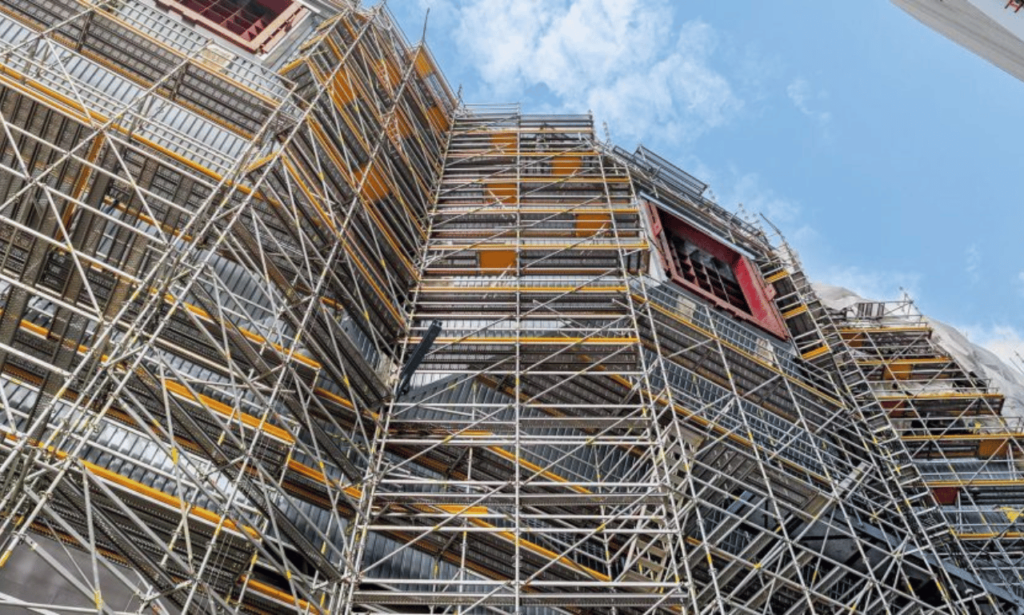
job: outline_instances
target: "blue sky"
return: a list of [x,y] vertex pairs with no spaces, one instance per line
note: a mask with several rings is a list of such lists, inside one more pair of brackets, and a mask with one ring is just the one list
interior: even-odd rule
[[1024,84],[923,26],[885,0],[846,2],[669,2],[661,0],[393,0],[389,5],[411,40],[420,38],[426,8],[431,8],[427,39],[447,77],[467,102],[521,102],[525,112],[594,112],[599,127],[606,122],[613,141],[630,148],[640,141],[710,184],[720,205],[765,213],[784,231],[813,279],[846,287],[875,299],[897,298],[905,288],[926,314],[953,324],[1006,358],[1016,349],[1024,355],[1024,172]]

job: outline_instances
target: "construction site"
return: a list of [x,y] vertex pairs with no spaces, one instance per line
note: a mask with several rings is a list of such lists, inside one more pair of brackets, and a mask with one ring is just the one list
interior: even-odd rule
[[458,99],[423,42],[409,43],[384,5],[365,7],[338,0],[3,0],[0,17],[0,613],[779,613],[1024,613],[1024,425],[1001,415],[1004,397],[943,349],[911,302],[863,302],[841,311],[826,308],[806,279],[799,258],[769,221],[743,220],[708,198],[706,185],[643,145],[631,152],[597,136],[591,115],[531,115],[514,105],[472,105]]

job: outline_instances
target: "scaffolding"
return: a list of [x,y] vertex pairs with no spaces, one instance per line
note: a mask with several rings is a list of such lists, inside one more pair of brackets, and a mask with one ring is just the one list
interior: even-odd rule
[[[0,5],[0,125],[3,129],[0,174],[2,424],[0,514],[0,562],[6,571],[5,606],[31,608],[181,612],[338,610],[352,540],[342,534],[357,503],[369,440],[405,328],[404,309],[423,239],[422,228],[454,100],[425,47],[408,45],[383,8],[364,10],[340,4],[305,30],[293,29],[295,52],[275,65],[236,50],[142,2],[14,1]],[[64,578],[63,594],[47,594],[31,581],[46,569]]]
[[[590,115],[529,115],[515,105],[464,105],[452,94],[425,45],[406,42],[386,9],[338,3],[205,3],[60,0],[6,0],[0,14],[0,606],[23,612],[472,613],[1004,613],[1021,609],[1019,426],[1000,417],[1002,398],[935,344],[928,326],[905,304],[866,304],[841,315],[821,305],[784,240],[705,198],[706,185],[645,147],[629,152],[597,139]],[[179,6],[216,8],[215,27],[182,21]],[[277,31],[249,46],[231,42],[255,26]],[[279,9],[291,16],[283,30],[271,19]],[[246,19],[228,23],[232,6]]]
[[1024,436],[1024,417],[1002,417],[1004,397],[992,389],[989,383],[943,348],[932,327],[908,298],[893,302],[861,302],[836,315],[841,334],[882,405],[949,526],[949,532],[961,546],[963,560],[980,575],[1014,595],[1022,595],[1018,555],[1024,536],[1015,522],[1024,507],[1024,478],[1020,466]]

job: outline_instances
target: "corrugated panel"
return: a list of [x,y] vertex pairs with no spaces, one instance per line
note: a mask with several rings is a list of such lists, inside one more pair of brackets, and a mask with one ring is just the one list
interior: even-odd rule
[[[402,405],[396,408],[395,419],[440,424],[449,421],[470,422],[472,416],[488,416],[476,428],[486,430],[488,422],[509,423],[516,418],[516,410],[510,397],[471,379],[467,380],[458,376],[448,376],[429,385],[412,391],[402,399]],[[519,451],[522,458],[543,468],[549,467],[553,473],[573,481],[589,482],[598,480],[597,468],[603,463],[610,472],[603,475],[603,480],[613,482],[624,468],[619,462],[624,452],[615,447],[604,447],[600,450],[575,444],[547,444],[524,447]],[[530,436],[544,437],[573,436],[585,439],[587,432],[568,428],[530,428]],[[524,406],[519,408],[518,413],[522,419],[540,419],[550,417],[539,409]],[[453,406],[449,411],[443,408],[447,405]],[[479,409],[475,411],[468,409],[474,406]],[[422,406],[417,401],[426,401]]]
[[[853,468],[835,454],[831,443],[782,418],[770,411],[744,400],[735,398],[733,392],[696,374],[672,362],[664,362],[667,376],[675,398],[682,405],[726,429],[739,434],[746,434],[749,426],[756,442],[769,451],[777,452],[780,457],[819,474],[825,473],[822,464],[816,459],[819,453],[835,472],[852,472]],[[651,377],[656,382],[655,389],[661,386],[660,377],[656,374]],[[657,357],[647,352],[648,360],[653,361]]]
[[[166,100],[152,98],[139,109],[139,99],[144,96],[144,90],[127,79],[51,41],[47,41],[39,55],[30,58],[28,49],[19,49],[11,53],[6,61],[7,65],[18,71],[31,74],[42,85],[107,117],[118,116],[120,125],[133,127],[138,135],[221,175],[229,172],[248,143],[242,138]],[[14,43],[33,37],[34,32],[0,14],[0,33],[5,43]],[[209,147],[210,142],[221,144],[216,147]]]
[[[116,15],[127,22],[133,27],[186,55],[192,55],[209,46],[213,40],[191,28],[166,17],[161,11],[140,2],[124,2],[117,8]],[[282,80],[271,70],[235,53],[234,59],[225,67],[226,74],[240,83],[272,99],[281,100],[287,97],[288,91]]]

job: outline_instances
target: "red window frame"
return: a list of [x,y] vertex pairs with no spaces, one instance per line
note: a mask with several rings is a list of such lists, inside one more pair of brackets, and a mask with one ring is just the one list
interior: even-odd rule
[[298,0],[155,0],[159,6],[178,13],[187,21],[195,23],[211,31],[234,44],[254,53],[264,53],[270,50],[291,28],[306,11]]
[[[665,270],[674,283],[706,299],[717,307],[745,321],[750,322],[781,339],[788,339],[788,333],[784,321],[773,302],[775,290],[764,281],[755,265],[745,256],[726,244],[684,220],[648,202],[647,207],[651,219],[654,238],[660,258]],[[728,265],[741,290],[745,306],[732,303],[688,280],[680,270],[671,241],[672,236],[687,240],[700,250]]]

